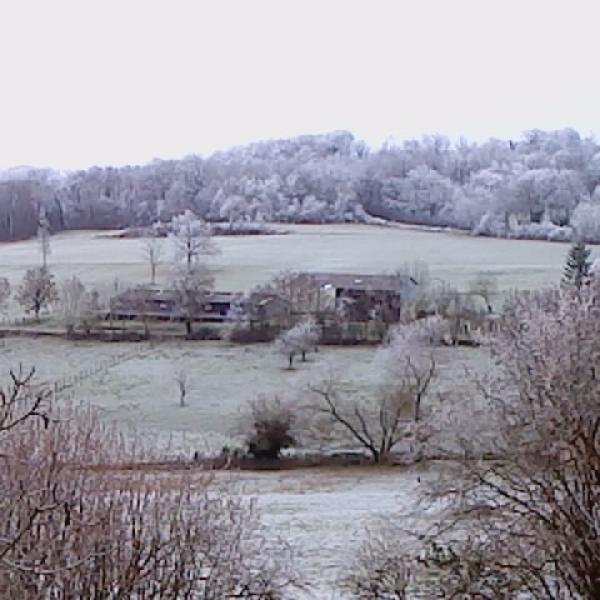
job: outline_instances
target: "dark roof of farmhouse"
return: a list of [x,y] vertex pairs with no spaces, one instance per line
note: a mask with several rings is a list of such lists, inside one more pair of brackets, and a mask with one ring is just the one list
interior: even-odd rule
[[[140,287],[126,290],[117,296],[116,301],[131,303],[136,301],[157,302],[175,302],[177,298],[177,294],[175,290],[169,289],[146,288]],[[204,297],[205,303],[229,303],[235,298],[236,294],[229,292],[207,291]]]
[[408,287],[412,288],[419,283],[413,277],[402,275],[368,274],[336,273],[304,273],[299,276],[306,280],[311,284],[321,287],[325,287],[330,286],[339,289],[373,291],[400,291]]

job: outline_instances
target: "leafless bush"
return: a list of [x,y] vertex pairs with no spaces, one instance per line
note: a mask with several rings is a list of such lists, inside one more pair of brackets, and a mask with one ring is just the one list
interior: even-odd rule
[[405,600],[410,587],[413,565],[399,549],[398,532],[392,528],[392,533],[385,531],[369,532],[368,539],[361,547],[348,572],[340,582],[342,589],[356,597],[366,600]]
[[250,325],[244,322],[234,322],[229,326],[225,332],[225,339],[233,343],[245,344],[254,343],[264,343],[274,341],[280,331],[279,327],[267,324]]
[[142,469],[123,473],[115,468],[120,463],[140,459],[142,455],[114,430],[100,423],[93,410],[77,408],[59,411],[49,406],[47,395],[32,388],[31,378],[14,375],[12,383],[2,394],[3,414],[0,430],[0,524],[0,590],[2,597],[29,598],[278,598],[291,579],[283,548],[270,549],[258,532],[258,517],[251,504],[219,492],[207,476],[193,480],[160,483]]
[[244,416],[244,421],[250,425],[251,430],[246,437],[246,442],[249,453],[257,458],[277,459],[283,449],[287,448],[294,444],[293,430],[297,416],[294,407],[288,402],[284,402],[278,397],[269,398],[262,396],[249,403],[249,414]]

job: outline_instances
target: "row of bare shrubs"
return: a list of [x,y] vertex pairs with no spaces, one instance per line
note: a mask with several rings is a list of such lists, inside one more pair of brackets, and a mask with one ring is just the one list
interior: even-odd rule
[[5,597],[40,599],[95,598],[206,598],[278,598],[293,579],[284,546],[266,548],[270,543],[259,533],[260,521],[252,503],[222,492],[207,475],[161,481],[143,470],[122,472],[118,465],[151,459],[151,451],[130,441],[99,421],[92,409],[79,407],[58,410],[50,405],[46,392],[32,388],[32,374],[13,373],[11,383],[0,392],[0,596]]

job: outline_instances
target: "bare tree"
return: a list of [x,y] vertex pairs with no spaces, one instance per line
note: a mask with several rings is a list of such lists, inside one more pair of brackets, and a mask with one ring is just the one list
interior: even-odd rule
[[[536,294],[520,294],[514,298],[491,349],[496,364],[488,380],[479,381],[481,410],[462,416],[462,425],[454,433],[461,441],[465,458],[438,479],[430,492],[438,507],[442,499],[445,509],[438,525],[421,537],[425,547],[412,548],[398,540],[394,553],[397,572],[407,573],[409,597],[540,598],[551,600],[599,598],[600,592],[600,406],[597,401],[600,389],[596,366],[600,358],[600,315],[598,311],[598,288]],[[472,425],[477,412],[487,434],[484,439]],[[382,584],[384,578],[376,575],[375,566],[383,557],[379,555],[370,574]]]
[[433,362],[429,373],[422,373],[413,365],[407,362],[406,379],[380,388],[369,397],[354,401],[344,396],[343,388],[335,378],[325,379],[309,385],[309,390],[313,395],[313,400],[303,408],[314,418],[307,428],[309,440],[316,435],[321,443],[343,442],[355,444],[367,451],[375,463],[386,463],[390,458],[390,454],[401,441],[410,441],[414,457],[414,443],[422,442],[426,434],[422,426],[422,402],[426,395],[434,370]]
[[205,264],[199,262],[201,256],[216,253],[216,248],[211,238],[211,230],[205,223],[195,217],[191,211],[187,210],[182,214],[173,218],[171,225],[172,235],[175,245],[176,254],[175,273],[172,284],[176,294],[178,309],[186,325],[186,331],[188,336],[192,334],[192,324],[196,317],[202,312],[207,293],[212,288],[214,280]]
[[143,255],[149,264],[151,277],[151,283],[153,286],[156,282],[156,276],[157,268],[160,262],[163,252],[163,240],[157,237],[153,237],[142,240],[142,249]]
[[177,307],[182,319],[185,323],[187,336],[192,335],[193,331],[193,322],[203,311],[207,295],[210,291],[213,285],[213,278],[206,266],[200,263],[183,266],[177,270],[172,285],[176,295]]
[[296,338],[292,329],[284,332],[275,340],[275,347],[278,353],[284,355],[288,361],[288,369],[294,369],[294,359],[299,352],[300,345],[301,341]]
[[317,352],[322,333],[322,328],[312,317],[299,323],[297,327],[299,328],[303,342],[300,350],[302,361],[306,361],[306,354],[311,351]]
[[42,257],[42,268],[47,270],[48,262],[48,257],[51,253],[50,238],[50,225],[45,210],[42,210],[38,219],[38,225],[37,234],[40,250]]
[[274,294],[282,301],[285,311],[285,323],[287,327],[291,327],[293,323],[295,314],[305,315],[316,311],[315,301],[317,297],[315,294],[316,289],[310,282],[310,276],[289,270],[284,270],[276,275],[268,282],[264,285],[257,287],[255,291],[265,293]]
[[48,389],[34,389],[31,384],[35,374],[35,367],[25,372],[21,364],[18,369],[9,371],[10,384],[4,388],[0,388],[0,434],[10,430],[33,417],[40,418],[47,428],[49,421],[47,414],[50,408],[49,403],[50,394]]
[[26,271],[25,275],[21,284],[17,291],[16,299],[24,308],[26,313],[33,312],[37,321],[39,321],[40,310],[54,303],[58,300],[58,293],[53,276],[46,268],[34,268]]
[[431,275],[427,263],[420,261],[405,264],[396,270],[395,274],[398,279],[398,285],[401,286],[408,280],[411,285],[407,286],[403,285],[404,292],[403,294],[402,317],[404,321],[422,317],[433,313],[437,288]]
[[189,379],[187,371],[180,369],[175,374],[175,381],[177,384],[179,392],[179,403],[180,407],[186,407],[186,397],[188,389],[189,383]]
[[144,330],[144,337],[148,340],[150,337],[150,320],[153,312],[156,308],[149,296],[147,288],[143,286],[139,286],[128,291],[127,300],[128,305],[134,310],[136,317],[135,316],[136,321],[141,322]]
[[413,344],[407,336],[400,341],[390,342],[379,351],[378,366],[381,372],[381,384],[369,395],[356,400],[349,398],[336,373],[330,373],[320,381],[310,383],[308,387],[313,397],[304,408],[306,419],[305,427],[307,439],[318,438],[321,443],[353,443],[367,451],[375,463],[388,462],[391,453],[401,441],[409,441],[412,457],[418,457],[415,453],[428,435],[429,428],[423,418],[423,404],[429,393],[430,386],[436,371],[435,359],[430,352]]

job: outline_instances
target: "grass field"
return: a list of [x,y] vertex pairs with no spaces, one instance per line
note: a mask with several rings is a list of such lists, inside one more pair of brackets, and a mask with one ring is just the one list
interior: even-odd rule
[[[66,341],[54,339],[7,338],[0,341],[0,377],[4,380],[8,370],[21,363],[26,369],[35,366],[39,383],[65,382],[68,386],[65,394],[79,401],[88,401],[100,408],[107,419],[123,424],[130,423],[158,438],[162,448],[168,448],[172,452],[217,451],[225,444],[231,443],[242,412],[248,401],[262,395],[296,399],[306,395],[307,384],[332,370],[339,373],[350,402],[359,396],[372,394],[377,381],[377,372],[371,365],[375,352],[374,348],[322,348],[319,353],[309,355],[309,360],[291,371],[286,368],[286,358],[276,355],[271,344],[240,346],[217,342],[124,343],[116,344]],[[462,366],[478,366],[485,357],[478,349],[457,348],[438,349],[440,378],[436,391],[443,395],[456,385],[452,375],[455,370],[462,374]],[[188,392],[185,407],[180,407],[175,376],[181,369],[188,374]],[[120,355],[115,364],[99,373],[86,375],[96,367],[116,354]],[[83,373],[81,380],[72,381],[78,373]]]
[[[217,289],[235,291],[248,289],[257,283],[263,282],[282,269],[321,271],[374,273],[393,270],[404,264],[419,260],[429,264],[432,275],[464,287],[475,274],[484,272],[496,275],[502,289],[535,287],[558,281],[568,246],[558,243],[473,237],[460,232],[435,232],[404,227],[382,227],[350,224],[346,225],[285,225],[288,235],[252,236],[222,236],[215,239],[221,253],[208,259],[214,271]],[[109,285],[117,278],[122,284],[146,283],[148,279],[148,268],[144,261],[139,240],[111,238],[107,232],[68,232],[53,236],[50,265],[58,280],[75,275],[88,284]],[[0,276],[6,276],[16,285],[25,269],[39,264],[40,259],[37,242],[31,240],[17,243],[0,243]],[[159,270],[159,278],[168,279],[168,265],[163,265]]]

